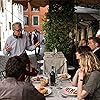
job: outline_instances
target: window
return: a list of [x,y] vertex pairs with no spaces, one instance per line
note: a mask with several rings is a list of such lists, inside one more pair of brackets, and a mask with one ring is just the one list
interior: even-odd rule
[[37,16],[33,16],[33,25],[39,25],[39,17]]
[[17,6],[19,7],[19,12],[22,12],[23,8],[22,10],[22,5]]
[[32,11],[36,12],[40,11],[40,8],[38,7],[32,9],[34,10]]
[[9,22],[9,28],[11,31],[11,22]]
[[0,0],[0,9],[3,13],[4,11],[4,7],[3,0]]
[[24,25],[28,25],[28,16],[24,16]]

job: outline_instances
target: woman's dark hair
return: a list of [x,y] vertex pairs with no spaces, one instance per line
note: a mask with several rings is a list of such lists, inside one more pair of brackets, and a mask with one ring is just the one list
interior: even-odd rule
[[88,46],[79,46],[76,51],[77,52],[81,54],[81,53],[85,52],[92,51],[90,47]]
[[26,54],[28,53],[22,53],[20,56],[20,57],[23,62],[23,63],[30,64],[30,60],[28,55]]
[[26,67],[26,63],[23,63],[23,62],[19,56],[15,56],[10,58],[9,58],[6,64],[6,68],[5,69],[7,78],[8,77],[15,77],[16,79],[19,78],[20,75],[25,71]]

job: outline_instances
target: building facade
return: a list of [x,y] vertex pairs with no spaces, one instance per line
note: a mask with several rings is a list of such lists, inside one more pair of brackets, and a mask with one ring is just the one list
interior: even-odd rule
[[24,9],[24,27],[25,31],[29,32],[33,32],[34,30],[35,29],[36,29],[41,32],[42,32],[42,26],[45,20],[45,15],[48,10],[48,6],[44,7],[39,7],[31,8],[31,6],[28,2],[28,9]]
[[10,36],[12,33],[12,23],[16,22],[17,21],[22,23],[23,26],[23,6],[19,4],[12,4],[12,0],[0,0],[0,51],[3,50],[5,42],[8,36]]

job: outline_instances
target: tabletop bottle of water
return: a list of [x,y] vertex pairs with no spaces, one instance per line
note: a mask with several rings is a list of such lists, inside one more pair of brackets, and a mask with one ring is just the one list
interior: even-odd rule
[[55,69],[53,65],[50,73],[50,83],[53,87],[55,84]]

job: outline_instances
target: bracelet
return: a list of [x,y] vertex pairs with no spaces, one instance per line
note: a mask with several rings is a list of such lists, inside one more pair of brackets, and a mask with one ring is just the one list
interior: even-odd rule
[[83,81],[83,79],[80,79],[80,81]]

